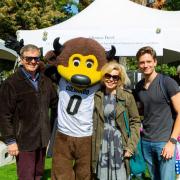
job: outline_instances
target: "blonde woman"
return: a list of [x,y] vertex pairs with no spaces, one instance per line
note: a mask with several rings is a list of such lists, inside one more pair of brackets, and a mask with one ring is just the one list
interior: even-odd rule
[[[115,61],[111,61],[105,65],[102,69],[102,88],[95,95],[95,105],[93,118],[93,125],[92,148],[92,163],[93,179],[106,180],[127,180],[129,176],[129,157],[133,154],[139,139],[140,125],[140,120],[138,112],[134,98],[130,91],[124,89],[124,86],[129,85],[130,81],[123,66],[119,64]],[[128,114],[129,118],[129,122],[131,133],[131,138],[128,138],[124,121],[123,113],[125,109]]]

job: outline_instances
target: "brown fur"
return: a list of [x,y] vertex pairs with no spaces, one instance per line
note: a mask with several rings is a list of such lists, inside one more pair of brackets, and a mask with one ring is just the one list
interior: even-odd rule
[[[105,49],[96,41],[92,39],[88,38],[84,38],[80,37],[80,38],[71,39],[63,44],[63,48],[60,54],[56,56],[56,55],[54,51],[50,51],[46,54],[45,59],[51,64],[58,65],[62,65],[66,67],[68,66],[68,62],[71,55],[76,54],[80,54],[85,56],[89,55],[93,55],[97,58],[98,62],[98,70],[100,70],[103,65],[107,62],[105,51]],[[56,60],[55,58],[56,57]]]

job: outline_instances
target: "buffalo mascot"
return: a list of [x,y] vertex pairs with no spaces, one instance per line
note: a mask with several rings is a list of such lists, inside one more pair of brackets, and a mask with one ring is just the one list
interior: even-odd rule
[[101,68],[106,62],[114,57],[115,53],[115,48],[112,46],[110,51],[106,52],[104,48],[96,41],[92,39],[79,37],[65,42],[62,46],[59,42],[59,38],[55,39],[53,44],[54,50],[49,51],[45,56],[45,58],[50,65],[46,72],[46,73],[52,80],[56,81],[58,85],[59,99],[58,108],[57,129],[55,137],[53,149],[52,172],[52,180],[90,180],[91,172],[90,168],[91,164],[91,139],[93,124],[92,126],[93,121],[92,116],[93,116],[94,96],[95,92],[99,89],[100,85],[99,83],[101,79]]

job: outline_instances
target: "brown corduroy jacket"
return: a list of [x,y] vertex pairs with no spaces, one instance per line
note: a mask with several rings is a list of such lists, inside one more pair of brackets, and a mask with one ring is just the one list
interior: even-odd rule
[[50,79],[45,76],[44,74],[40,73],[39,81],[38,86],[38,92],[34,87],[30,81],[24,76],[19,68],[13,75],[3,82],[0,89],[0,131],[2,136],[5,141],[12,138],[16,140],[18,147],[20,151],[31,151],[41,147],[46,147],[50,138],[51,128],[52,121],[51,123],[49,116],[49,108],[53,109],[52,110],[52,114],[56,115],[56,111],[58,99],[56,90],[53,85]]
[[[116,119],[117,125],[119,128],[121,132],[122,136],[123,146],[124,150],[129,150],[130,152],[134,152],[140,136],[140,119],[138,111],[133,95],[129,91],[118,88],[117,92],[117,96],[116,103],[117,101],[116,108]],[[103,105],[104,93],[102,89],[95,94],[95,102],[93,120],[93,125],[92,146],[92,172],[94,173],[97,165],[99,152],[103,136],[104,128],[104,122]],[[129,139],[127,133],[123,115],[123,112],[126,110],[128,116],[131,134],[131,136]],[[127,174],[131,173],[130,172],[129,167],[129,159],[125,158],[125,162]]]

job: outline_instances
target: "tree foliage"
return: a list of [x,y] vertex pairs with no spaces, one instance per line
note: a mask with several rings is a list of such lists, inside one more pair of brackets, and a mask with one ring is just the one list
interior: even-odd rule
[[56,0],[5,0],[0,3],[0,38],[5,39],[9,36],[15,36],[17,30],[21,29],[26,30],[31,30],[43,28],[51,26],[55,24],[57,20],[65,19],[66,17],[69,18],[68,13],[64,7],[67,3],[68,5],[67,0],[60,1]]
[[94,0],[79,0],[78,8],[80,12],[81,11],[91,4]]
[[55,0],[56,2],[56,7],[58,11],[63,12],[64,12],[65,16],[58,19],[57,20],[55,23],[58,23],[70,18],[71,17],[74,15],[75,15],[72,9],[72,7],[73,5],[77,7],[78,5],[78,3],[74,0]]
[[177,75],[176,71],[176,67],[174,66],[173,66],[166,64],[161,64],[163,65],[158,65],[156,68],[157,72],[160,72],[164,74],[172,76],[176,76]]
[[[156,70],[157,72],[172,76],[176,76],[177,75],[176,70],[176,65],[168,64],[158,64],[156,68]],[[138,69],[138,67],[136,58],[127,58],[127,64],[128,70],[133,71],[139,70]]]
[[130,0],[132,1],[139,4],[153,8],[157,9],[161,9],[171,11],[175,11],[180,10],[180,0],[149,0],[151,1],[147,0]]
[[166,2],[165,7],[167,10],[175,11],[180,10],[180,1],[178,0],[170,0]]

